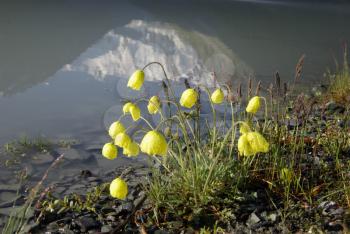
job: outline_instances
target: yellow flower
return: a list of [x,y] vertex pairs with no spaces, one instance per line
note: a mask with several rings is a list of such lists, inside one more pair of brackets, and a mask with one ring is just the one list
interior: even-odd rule
[[127,86],[134,90],[140,90],[141,86],[143,85],[144,79],[144,72],[141,70],[136,70],[129,79]]
[[128,188],[127,184],[124,180],[120,178],[117,178],[113,180],[110,185],[110,192],[111,196],[115,198],[124,200],[126,197],[128,193]]
[[136,105],[135,104],[131,106],[129,110],[133,120],[136,121],[140,118],[141,114],[140,108]]
[[251,131],[249,126],[248,123],[244,122],[245,123],[241,123],[240,126],[240,133],[243,134],[247,133]]
[[143,137],[143,138],[140,145],[141,151],[149,155],[156,155],[165,156],[167,152],[167,148],[168,148],[166,140],[164,136],[160,133],[154,130],[150,131]]
[[115,145],[116,145],[122,148],[126,147],[131,143],[131,139],[126,133],[122,132],[122,133],[117,134],[115,138],[115,143],[114,141]]
[[126,147],[123,150],[123,154],[129,156],[129,157],[132,156],[137,156],[139,153],[139,145],[137,143],[133,142],[131,143]]
[[124,114],[129,113],[129,111],[130,107],[134,104],[130,102],[129,102],[125,104],[124,104],[123,108],[123,112]]
[[181,106],[188,108],[192,108],[195,103],[197,102],[198,96],[197,92],[193,89],[190,88],[190,89],[185,90],[182,94],[181,99],[180,97],[180,102]]
[[245,135],[247,135],[247,138],[251,146],[251,147],[255,153],[262,152],[267,153],[269,149],[269,144],[266,140],[260,133],[256,132],[249,132]]
[[249,102],[246,108],[246,111],[249,113],[255,114],[259,109],[260,107],[260,97],[256,96],[254,96]]
[[147,107],[150,114],[154,114],[158,112],[160,107],[160,101],[158,96],[154,96],[150,98],[149,102]]
[[256,132],[244,132],[246,133],[242,134],[238,141],[238,150],[241,155],[248,156],[254,155],[260,152],[264,152],[264,153],[268,152],[269,148],[269,144],[266,140],[260,133]]
[[248,134],[244,134],[242,135],[241,135],[238,141],[238,150],[240,155],[249,156],[251,156],[255,154],[255,153],[252,148],[248,140],[247,135]]
[[116,135],[120,133],[125,131],[125,127],[124,126],[121,122],[117,121],[113,123],[112,123],[109,129],[109,134],[113,140],[114,138],[115,140]]
[[130,102],[126,103],[123,107],[123,110],[124,114],[129,113],[131,114],[133,120],[136,121],[140,118],[141,114],[141,110],[140,109],[137,105]]
[[111,143],[107,143],[103,146],[102,151],[102,155],[108,159],[110,159],[111,160],[116,158],[117,156],[117,147]]
[[284,182],[286,183],[290,183],[292,180],[293,173],[290,169],[286,168],[282,168],[284,169],[281,169],[280,175],[280,179]]
[[224,94],[222,90],[221,89],[217,89],[212,93],[211,97],[211,101],[215,104],[221,104],[223,102],[224,98]]

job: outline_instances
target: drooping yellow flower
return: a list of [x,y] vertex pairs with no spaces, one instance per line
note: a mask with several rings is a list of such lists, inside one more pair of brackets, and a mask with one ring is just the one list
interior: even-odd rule
[[129,79],[127,86],[134,90],[140,90],[141,86],[142,87],[144,80],[144,72],[141,70],[136,70]]
[[111,143],[107,143],[103,146],[102,151],[102,155],[106,158],[111,160],[116,158],[117,156],[117,147]]
[[140,145],[141,151],[147,154],[152,156],[156,155],[165,156],[167,152],[167,148],[168,148],[166,140],[164,136],[160,133],[154,130],[150,131],[143,137],[143,138]]
[[127,147],[131,142],[131,138],[124,132],[117,134],[115,138],[115,143],[114,141],[115,145],[116,145],[122,148]]
[[269,148],[269,144],[266,140],[260,133],[256,132],[249,132],[245,135],[247,135],[247,138],[251,146],[251,147],[255,153],[261,152],[265,153],[268,152]]
[[140,108],[135,104],[133,104],[129,109],[131,115],[133,120],[136,121],[140,118],[141,114]]
[[211,97],[211,101],[215,104],[221,104],[223,102],[224,98],[224,94],[222,90],[221,89],[217,89],[212,93]]
[[126,182],[122,179],[118,177],[111,182],[110,187],[109,186],[111,196],[115,198],[124,200],[126,197],[128,193],[128,187]]
[[129,113],[129,111],[130,107],[134,104],[130,102],[129,102],[123,105],[123,112],[124,114]]
[[123,149],[123,154],[129,156],[129,157],[132,156],[137,156],[139,153],[139,145],[137,143],[133,142],[131,142],[128,146]]
[[248,140],[247,135],[248,134],[244,134],[242,135],[241,135],[238,141],[238,150],[240,155],[247,156],[251,156],[255,154],[255,153],[252,148]]
[[282,168],[284,169],[281,169],[280,175],[280,179],[285,183],[290,183],[292,181],[293,173],[290,169],[286,168]]
[[248,123],[244,122],[245,123],[241,123],[240,126],[240,133],[243,134],[247,133],[251,131]]
[[160,105],[160,101],[158,96],[154,96],[150,98],[149,102],[147,107],[150,114],[155,114],[159,111]]
[[123,108],[123,112],[124,114],[129,113],[131,114],[133,120],[136,121],[140,118],[141,114],[141,110],[140,109],[137,105],[130,102],[129,102],[125,104],[124,104]]
[[192,108],[195,103],[196,103],[198,98],[198,94],[195,90],[190,88],[190,89],[185,90],[182,94],[181,99],[180,97],[180,102],[181,106],[188,108]]
[[115,123],[112,123],[109,129],[109,134],[113,140],[114,138],[115,140],[116,135],[120,133],[125,131],[125,127],[124,126],[121,122],[117,121],[113,122]]
[[256,96],[252,97],[254,98],[251,98],[246,108],[246,112],[254,114],[259,110],[260,106],[260,97]]

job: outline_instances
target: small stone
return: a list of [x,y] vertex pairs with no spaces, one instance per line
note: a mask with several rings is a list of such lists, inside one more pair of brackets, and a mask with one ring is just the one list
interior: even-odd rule
[[342,113],[346,110],[345,109],[344,107],[339,105],[332,101],[331,101],[327,103],[326,104],[326,110],[330,112],[331,113]]
[[114,209],[110,207],[104,207],[100,210],[105,214],[109,214],[114,212]]
[[167,234],[170,233],[164,230],[157,230],[153,232],[155,233],[153,234]]
[[260,222],[261,221],[259,217],[255,214],[255,212],[251,213],[246,223],[247,226],[252,226]]
[[101,227],[101,232],[104,233],[109,233],[112,229],[113,228],[109,225],[105,225]]
[[54,159],[54,158],[51,154],[47,153],[43,154],[40,154],[33,156],[32,164],[37,165],[41,165],[51,163]]
[[334,201],[323,201],[325,202],[321,202],[318,207],[322,209],[328,209],[337,205],[336,204]]
[[344,209],[340,207],[340,208],[330,211],[329,214],[334,216],[338,215],[342,215],[344,213]]
[[94,219],[91,217],[82,217],[76,221],[77,225],[81,227],[80,228],[82,232],[86,232],[92,229],[98,228],[100,226],[98,222]]
[[85,158],[81,155],[79,153],[76,149],[68,148],[59,148],[55,150],[58,154],[59,155],[65,154],[64,155],[64,159],[72,161],[77,160],[83,159]]
[[271,213],[267,215],[267,220],[272,222],[276,222],[277,218],[277,214],[275,213]]
[[46,227],[47,231],[56,231],[60,228],[58,224],[55,222],[51,222],[53,223],[49,223]]
[[126,202],[122,204],[115,209],[118,214],[120,215],[120,213],[126,213],[126,214],[131,212],[133,208],[133,203],[131,202]]
[[333,222],[330,222],[325,225],[325,229],[328,231],[333,232],[339,232],[343,230],[343,225],[342,227],[341,222],[336,222],[337,221]]

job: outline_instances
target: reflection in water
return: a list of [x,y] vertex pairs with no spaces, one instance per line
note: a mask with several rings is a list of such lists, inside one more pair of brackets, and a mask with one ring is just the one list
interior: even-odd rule
[[[85,72],[99,80],[103,80],[108,76],[113,76],[127,78],[136,68],[141,68],[146,64],[153,61],[157,61],[165,65],[166,71],[173,79],[184,78],[190,78],[190,81],[196,84],[200,84],[212,86],[213,84],[212,72],[215,72],[218,79],[228,80],[232,77],[240,78],[247,77],[253,71],[243,62],[224,44],[219,39],[205,35],[196,31],[187,31],[177,26],[170,24],[155,22],[147,22],[140,20],[134,20],[125,26],[108,32],[104,37],[82,54],[71,64],[65,66],[64,71],[76,71]],[[146,79],[149,81],[157,81],[163,79],[160,68],[152,68],[147,72]]]

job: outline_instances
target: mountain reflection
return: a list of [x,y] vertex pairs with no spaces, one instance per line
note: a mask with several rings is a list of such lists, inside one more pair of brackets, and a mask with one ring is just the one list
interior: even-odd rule
[[[146,64],[153,61],[161,62],[172,79],[189,78],[192,83],[212,86],[213,82],[212,73],[215,72],[217,79],[226,80],[233,77],[238,78],[247,77],[253,71],[242,61],[224,44],[219,39],[205,35],[196,31],[187,31],[175,25],[165,23],[153,22],[147,22],[140,20],[134,20],[125,26],[110,31],[101,39],[95,44],[82,53],[73,63],[65,65],[62,71],[75,71],[84,72],[99,80],[103,80],[107,77],[116,77],[127,78],[136,68],[141,68]],[[146,79],[149,81],[158,81],[163,79],[160,68],[153,67],[147,71]]]

